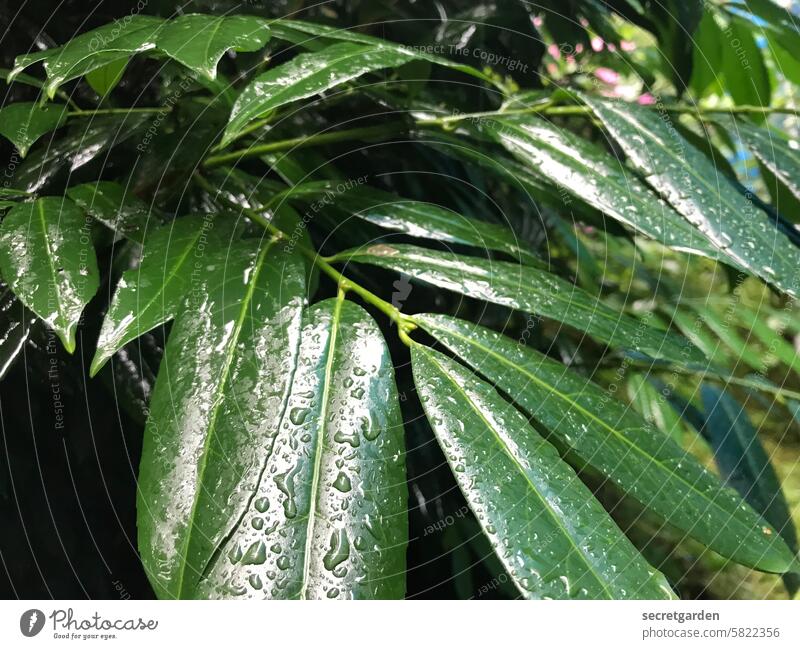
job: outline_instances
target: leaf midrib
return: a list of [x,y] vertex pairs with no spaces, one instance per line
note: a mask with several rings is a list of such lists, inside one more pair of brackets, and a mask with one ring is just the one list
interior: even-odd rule
[[[62,326],[67,330],[70,328],[70,323],[68,322],[61,297],[61,293],[58,278],[53,260],[54,253],[50,244],[42,201],[37,201],[36,206],[39,216],[46,255],[53,280],[53,284],[54,292],[56,297],[57,307]],[[65,331],[68,339],[69,337],[69,331]]]
[[529,378],[535,383],[577,409],[580,413],[609,431],[641,456],[660,467],[669,475],[688,486],[691,491],[697,493],[703,501],[707,501],[725,514],[728,520],[737,520],[737,526],[742,527],[746,530],[748,535],[753,532],[746,525],[717,503],[715,499],[706,498],[694,485],[686,480],[679,474],[669,470],[665,465],[656,458],[651,456],[643,449],[629,440],[626,436],[600,419],[584,408],[577,402],[572,400],[566,395],[528,371],[478,342],[450,329],[431,324],[430,320],[424,320],[435,329],[443,329],[448,333],[476,347],[482,351]]
[[223,401],[222,397],[227,384],[239,340],[252,298],[268,252],[274,244],[274,240],[270,240],[258,255],[251,279],[241,304],[233,332],[229,339],[221,370],[221,375],[209,421],[207,433],[204,440],[196,484],[198,485],[188,519],[188,531],[179,556],[182,558],[180,571],[178,577],[177,592],[179,599],[183,594],[186,569],[188,562],[188,553],[193,532],[195,528],[195,517],[208,460],[210,443],[216,431],[216,420]]
[[[629,189],[617,182],[617,176],[624,175],[602,160],[597,161],[610,175],[604,176],[580,159],[567,154],[554,146],[527,132],[524,128],[502,119],[497,119],[503,124],[511,127],[515,132],[523,134],[535,140],[538,145],[555,153],[562,153],[578,166],[584,169],[586,173],[611,184],[616,191],[629,196],[633,195],[636,203],[641,206],[642,210],[646,211],[650,208],[641,197],[631,193]],[[645,232],[641,225],[636,223],[619,211],[612,201],[601,200],[605,209],[616,214],[618,218],[633,228],[642,232],[648,236],[658,239],[657,235]],[[673,207],[669,206],[668,213],[674,213],[677,218],[670,219],[670,224],[689,234],[697,234],[684,217],[676,212]],[[583,199],[581,195],[576,192],[576,197]]]
[[[563,525],[545,498],[543,498],[517,458],[513,455],[497,433],[494,427],[487,419],[461,386],[426,349],[421,348],[428,358],[439,368],[441,372],[463,396],[473,410],[492,433],[496,441],[518,470],[523,475],[531,490],[545,507],[553,520],[579,556],[581,556],[585,564],[605,593],[613,600],[614,596],[597,573],[581,549],[577,546],[569,532]],[[525,593],[514,580],[518,589],[524,596]]]
[[[716,192],[713,185],[707,181],[703,176],[699,175],[693,165],[689,165],[667,146],[663,145],[662,141],[647,130],[634,119],[612,107],[606,107],[621,119],[641,133],[671,157],[683,165],[691,175],[709,190],[713,197],[715,194],[730,213],[738,214],[740,210],[728,200],[728,192],[721,191],[718,185]],[[772,250],[774,255],[786,265],[791,266],[791,260],[784,255],[781,247],[774,245],[770,246],[769,239],[764,239],[758,230],[751,230],[757,240],[769,246]],[[757,267],[754,263],[749,261],[736,252],[733,257],[748,268]],[[717,174],[721,184],[726,187],[731,182]],[[777,281],[782,285],[786,285],[786,279],[783,275]],[[726,254],[730,255],[731,247],[721,250]],[[780,240],[780,232],[776,229],[776,235],[775,240]],[[720,219],[719,233],[722,233],[722,220]],[[760,268],[754,271],[757,275],[761,276]],[[687,146],[692,147],[691,143],[686,142]],[[719,235],[715,235],[715,239],[719,239]],[[718,243],[713,244],[719,248]],[[674,184],[671,179],[669,184]],[[774,278],[771,282],[777,282]]]
[[[617,314],[600,301],[583,291],[578,287],[570,285],[560,278],[529,266],[519,266],[500,261],[494,261],[499,266],[509,265],[518,271],[536,272],[545,276],[545,280],[561,284],[570,291],[570,295],[566,297],[559,291],[555,292],[555,300],[562,304],[566,304],[569,309],[573,309],[590,315],[590,320],[594,321],[597,315],[611,325],[613,330],[609,337],[609,344],[617,344],[617,338],[625,333],[629,329],[627,320],[632,320],[635,325],[639,322],[624,314]],[[565,321],[552,310],[546,307],[529,305],[522,305],[512,297],[516,304],[500,303],[493,299],[479,298],[489,302],[498,303],[518,310],[522,310],[540,314],[599,337],[599,333],[588,331],[589,327],[578,326]],[[448,272],[449,268],[446,261],[433,257],[425,257],[421,261],[429,265],[437,271]],[[391,257],[376,254],[365,251],[355,251],[349,258],[359,261],[358,256],[370,256],[383,260]],[[671,347],[670,332],[662,330],[662,347]],[[420,260],[414,260],[411,256],[419,253],[414,252],[408,253],[401,252],[401,258],[414,262]],[[501,275],[497,280],[508,288],[509,284]],[[591,300],[594,304],[587,304],[583,298]],[[525,293],[530,293],[532,289],[525,289]],[[511,289],[515,290],[519,288],[512,285]],[[424,281],[434,282],[420,278]],[[482,269],[488,274],[488,270]]]
[[331,332],[328,344],[328,355],[326,359],[324,375],[323,393],[320,404],[319,426],[315,448],[315,454],[309,502],[309,509],[306,527],[306,535],[303,559],[304,563],[302,580],[298,591],[300,599],[307,599],[311,564],[310,558],[313,548],[314,535],[317,517],[318,495],[325,435],[327,428],[326,422],[329,403],[333,365],[344,297],[340,295],[336,300],[331,320]]

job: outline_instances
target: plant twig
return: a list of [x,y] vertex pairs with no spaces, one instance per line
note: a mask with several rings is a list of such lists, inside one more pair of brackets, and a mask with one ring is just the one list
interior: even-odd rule
[[[373,293],[337,270],[323,257],[316,251],[299,243],[294,243],[295,248],[313,263],[318,268],[336,282],[340,290],[344,292],[351,291],[356,294],[365,302],[373,306],[385,314],[397,325],[400,337],[405,344],[409,345],[415,343],[406,335],[417,326],[396,307]],[[270,219],[266,217],[257,210],[242,206],[219,194],[218,190],[199,174],[194,174],[197,183],[216,198],[226,203],[233,208],[241,210],[246,216],[277,238],[284,239],[290,238],[285,232],[273,225]]]
[[407,130],[407,124],[400,122],[377,126],[363,127],[322,133],[280,140],[251,146],[245,149],[237,150],[223,154],[209,156],[203,163],[203,168],[212,168],[247,158],[258,157],[265,154],[324,144],[356,140],[366,140],[381,136],[390,135]]

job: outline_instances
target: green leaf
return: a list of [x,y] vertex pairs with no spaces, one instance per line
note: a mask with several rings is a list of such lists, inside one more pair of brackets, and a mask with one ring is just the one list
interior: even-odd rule
[[[496,140],[534,172],[557,187],[635,230],[669,247],[717,258],[719,253],[682,217],[650,191],[630,170],[594,144],[542,119],[530,116],[508,117],[481,120],[481,131]],[[562,203],[570,200],[562,196]]]
[[61,49],[57,47],[29,53],[17,56],[14,61],[14,66],[8,73],[6,77],[6,83],[10,84],[15,81],[26,68],[34,64],[44,60]]
[[680,416],[667,400],[646,377],[640,374],[634,374],[627,380],[627,389],[629,398],[639,414],[650,424],[673,439],[680,445],[682,440],[683,429]]
[[713,244],[739,265],[793,297],[800,295],[800,278],[797,273],[800,263],[800,251],[771,223],[766,214],[757,208],[723,175],[718,173],[710,161],[664,121],[659,113],[636,105],[602,100],[583,95],[583,99],[622,147],[633,165],[646,176],[647,181]]
[[725,30],[722,42],[722,71],[725,81],[725,88],[737,105],[749,105],[768,106],[770,102],[771,88],[769,77],[763,58],[762,52],[753,35],[754,28],[751,22],[731,16],[729,24]]
[[718,338],[714,336],[704,327],[701,319],[677,308],[664,307],[664,311],[669,315],[671,323],[704,354],[707,360],[706,366],[714,366],[725,367],[731,365],[731,359],[726,348]]
[[297,358],[305,287],[300,260],[275,250],[274,241],[259,248],[255,239],[218,251],[203,266],[193,286],[185,288],[186,304],[171,331],[151,402],[140,469],[137,511],[140,555],[152,584],[159,597],[184,598],[196,597],[205,569],[215,560],[218,547],[250,502],[279,427]]
[[768,456],[759,439],[756,430],[750,421],[744,408],[728,393],[704,382],[701,386],[702,401],[706,417],[703,433],[714,452],[715,461],[725,479],[782,537],[788,546],[796,553],[798,549],[797,535],[788,506],[777,476]]
[[714,12],[706,11],[703,15],[694,37],[692,74],[690,83],[690,87],[697,97],[705,97],[709,88],[718,88],[722,67],[722,45],[724,36],[714,17]]
[[99,279],[96,258],[86,217],[80,209],[67,199],[54,197],[43,197],[32,202],[21,204],[11,209],[0,226],[0,271],[11,289],[23,303],[57,333],[69,353],[75,349],[75,331],[83,309],[99,288]]
[[255,51],[263,47],[269,39],[270,33],[267,20],[254,16],[235,15],[227,16],[213,16],[201,14],[186,14],[169,21],[160,32],[157,39],[157,47],[171,57],[193,70],[199,72],[212,80],[216,78],[216,71],[219,60],[230,49],[248,52]]
[[18,57],[9,77],[9,82],[20,72],[33,63],[43,61],[48,78],[44,88],[48,97],[52,98],[59,86],[68,81],[84,75],[106,65],[128,59],[132,54],[154,49],[157,32],[163,23],[163,19],[139,14],[132,14],[120,20],[79,35],[60,47]]
[[234,105],[221,145],[228,145],[248,123],[266,112],[291,102],[313,96],[356,78],[366,73],[388,67],[395,67],[416,58],[413,52],[400,50],[396,47],[388,47],[381,43],[369,45],[354,43],[338,43],[315,53],[303,54],[258,76],[244,89]]
[[410,236],[472,246],[484,250],[503,252],[528,265],[542,266],[543,262],[529,251],[517,238],[511,230],[505,227],[464,216],[445,207],[432,203],[405,199],[399,196],[369,187],[360,187],[342,192],[336,190],[336,183],[325,181],[317,181],[294,186],[281,195],[290,198],[299,197],[320,199],[325,205],[329,204],[351,215],[384,228],[404,233]]
[[742,12],[746,13],[747,20],[755,24],[750,15],[758,16],[761,20],[757,24],[767,37],[779,44],[797,60],[800,61],[800,32],[796,15],[788,8],[777,4],[771,0],[747,0],[746,3],[728,3],[726,7],[732,14],[734,10],[738,16]]
[[646,563],[589,491],[551,445],[542,439],[528,424],[525,418],[489,385],[476,378],[471,371],[436,351],[414,344],[411,352],[415,384],[428,418],[460,488],[498,556],[522,595],[531,599],[617,599],[622,598],[669,599],[674,597],[664,577]]
[[[207,594],[217,597],[225,587],[244,588],[256,597],[313,599],[328,598],[402,598],[405,593],[405,550],[408,534],[402,422],[391,359],[378,327],[365,311],[351,302],[330,299],[317,304],[306,312],[294,381],[270,455],[249,506],[223,548],[204,585]],[[264,516],[264,532],[252,522]]]
[[[407,46],[380,39],[356,32],[305,21],[298,21],[281,19],[270,23],[275,37],[310,49],[320,42],[327,42],[327,40],[350,42],[376,46],[393,51],[401,55],[408,54],[409,50]],[[471,66],[455,62],[449,59],[428,52],[423,48],[419,48],[415,53],[415,58],[458,71],[496,86],[496,80],[491,76]]]
[[730,321],[737,307],[722,316],[713,309],[703,304],[690,300],[686,300],[687,305],[697,314],[708,327],[717,339],[732,351],[735,367],[744,364],[748,365],[757,372],[762,372],[767,369],[765,363],[767,358],[741,338],[732,326]]
[[352,251],[343,252],[334,257],[335,261],[350,261],[375,265],[401,272],[419,280],[478,299],[538,314],[569,325],[613,346],[643,352],[655,358],[665,358],[680,363],[704,361],[704,356],[686,340],[674,334],[658,330],[606,306],[581,289],[545,271],[512,263],[468,257],[401,244],[391,245],[378,244]]
[[0,379],[2,379],[18,357],[29,337],[31,327],[35,320],[35,316],[19,301],[5,283],[0,282]]
[[182,302],[199,275],[206,274],[210,263],[206,255],[226,243],[224,235],[210,215],[205,217],[196,216],[180,218],[150,232],[144,240],[142,260],[138,268],[128,270],[123,273],[102,325],[95,353],[90,369],[90,376],[95,376],[108,359],[125,344],[175,317]]
[[162,216],[153,210],[149,205],[135,196],[123,186],[115,182],[99,181],[87,183],[67,188],[67,196],[91,216],[117,234],[121,234],[135,241],[141,243],[149,222],[153,220],[159,224]]
[[737,303],[733,312],[740,325],[748,331],[750,337],[754,337],[762,342],[768,353],[762,357],[762,367],[757,371],[762,371],[764,366],[772,365],[772,357],[782,362],[789,368],[800,374],[800,355],[791,344],[784,339],[782,328],[773,326],[767,321],[771,312],[758,312]]
[[[303,301],[302,265],[295,260],[290,281],[285,268],[264,268],[259,281],[269,285],[253,293],[252,300],[291,302],[277,311],[236,299],[243,274],[226,265],[227,282],[202,301],[207,307],[178,318],[170,338],[165,361],[180,371],[159,376],[146,438],[140,502],[140,549],[162,596],[183,597],[324,598],[403,597],[407,508],[402,449],[403,434],[391,362],[378,328],[361,308],[341,300],[321,302],[306,313],[301,334],[299,308]],[[184,475],[176,475],[160,457],[153,434],[176,453],[191,449],[202,469],[193,462],[184,465]],[[245,321],[247,340],[225,323]],[[208,404],[208,416],[197,417],[196,399]],[[192,481],[190,489],[170,488],[188,478]],[[206,422],[218,412],[216,428]],[[162,531],[163,521],[171,521],[170,529]],[[218,357],[232,355],[230,363]],[[198,374],[187,376],[189,366]]]
[[122,119],[117,115],[103,115],[93,118],[89,124],[77,123],[73,126],[68,126],[68,134],[45,147],[40,147],[31,152],[24,162],[18,166],[13,177],[13,185],[28,192],[40,191],[48,183],[56,178],[65,167],[71,172],[77,170],[106,152],[111,148],[120,145],[141,132],[139,129],[148,117],[142,114],[127,115]]
[[800,152],[792,148],[784,135],[774,129],[756,126],[743,120],[719,120],[727,128],[730,134],[741,139],[754,155],[791,193],[794,197],[800,200]]
[[578,457],[669,523],[695,538],[717,552],[747,566],[770,572],[785,572],[792,563],[794,557],[775,531],[730,490],[723,488],[714,476],[668,437],[650,427],[637,413],[611,396],[609,392],[532,349],[497,333],[468,322],[446,316],[425,314],[416,316],[412,320],[462,358],[525,409]]
[[128,58],[119,58],[93,70],[86,74],[86,81],[95,92],[102,98],[104,97],[114,89],[121,79],[129,60]]
[[67,118],[66,107],[62,105],[53,105],[43,106],[33,102],[21,102],[12,104],[0,109],[0,133],[11,141],[17,148],[21,157],[25,157],[33,143],[43,135],[61,126]]

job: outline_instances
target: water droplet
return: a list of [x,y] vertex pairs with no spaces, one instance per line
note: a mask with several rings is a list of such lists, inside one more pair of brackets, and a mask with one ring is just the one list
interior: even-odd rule
[[333,486],[338,490],[345,493],[350,491],[352,487],[351,482],[348,476],[344,473],[340,471],[337,477],[333,483]]

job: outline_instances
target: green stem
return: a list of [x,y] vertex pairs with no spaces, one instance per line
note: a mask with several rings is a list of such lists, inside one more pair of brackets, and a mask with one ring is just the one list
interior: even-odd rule
[[[410,125],[398,120],[385,125],[347,129],[306,136],[302,136],[254,145],[247,148],[210,156],[203,163],[203,168],[213,168],[248,158],[258,157],[265,154],[340,142],[384,137],[407,131]],[[550,103],[543,103],[529,108],[511,109],[500,112],[490,111],[449,115],[437,118],[425,118],[416,120],[415,126],[433,126],[446,128],[461,121],[497,118],[505,116],[537,114],[550,115],[569,115],[592,116],[589,108],[577,105],[555,106]],[[717,108],[673,105],[663,106],[652,105],[648,107],[674,113],[691,114],[700,116],[708,114],[759,114],[764,115],[774,113],[800,115],[800,110],[791,108],[751,106],[745,105],[726,108]],[[263,127],[266,122],[261,120],[244,130],[239,136],[246,135]]]
[[247,158],[257,157],[263,154],[352,140],[370,139],[407,130],[407,126],[403,123],[398,122],[392,124],[357,128],[323,133],[307,136],[303,136],[251,146],[246,149],[238,150],[224,154],[209,156],[203,163],[203,167],[212,168]]
[[[318,252],[299,243],[294,243],[296,249],[313,263],[318,268],[336,282],[339,290],[344,292],[351,291],[356,294],[365,302],[373,306],[384,313],[397,325],[401,340],[408,345],[413,343],[408,336],[408,332],[416,328],[408,316],[399,311],[395,306],[381,298],[335,269],[326,259],[320,256]],[[239,205],[223,196],[204,178],[200,174],[195,174],[195,178],[199,185],[218,199],[223,201],[232,207],[240,210],[249,218],[277,238],[288,239],[288,235],[283,231],[272,224],[271,220],[256,210]]]
[[67,115],[70,117],[90,117],[98,115],[119,115],[166,112],[169,112],[173,109],[169,106],[162,107],[122,108],[105,108],[82,110],[84,109],[68,111]]
[[[553,115],[591,115],[592,111],[588,107],[577,105],[569,105],[555,106],[548,102],[525,108],[500,111],[488,111],[450,115],[442,117],[417,120],[417,126],[440,126],[445,127],[451,124],[469,120],[477,120],[507,116],[536,114]],[[743,105],[724,108],[720,107],[705,107],[686,105],[666,105],[652,104],[644,107],[656,110],[660,110],[673,113],[701,115],[712,114],[756,114],[760,115],[777,114],[787,114],[800,116],[800,110],[787,107],[767,107],[747,105]]]

